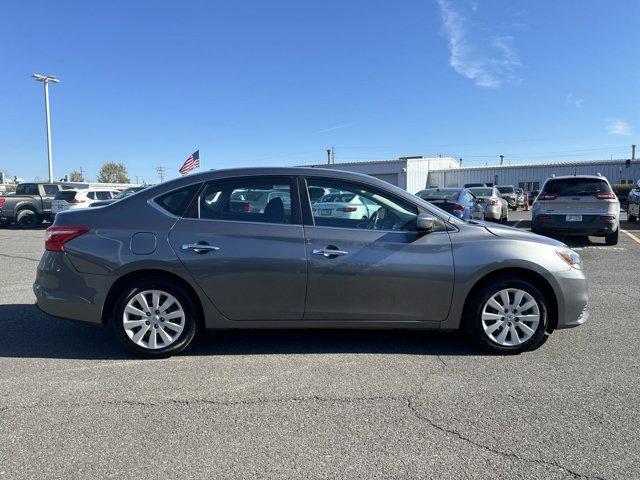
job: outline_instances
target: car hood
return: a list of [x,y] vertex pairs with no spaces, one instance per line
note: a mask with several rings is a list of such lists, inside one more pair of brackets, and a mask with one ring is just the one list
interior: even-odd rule
[[484,226],[489,232],[499,237],[545,244],[558,247],[565,247],[567,246],[563,243],[545,236],[539,235],[520,229],[503,225],[491,224],[485,223]]

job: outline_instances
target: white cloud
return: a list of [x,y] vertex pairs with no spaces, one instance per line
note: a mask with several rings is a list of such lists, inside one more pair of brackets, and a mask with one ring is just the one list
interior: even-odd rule
[[628,136],[632,134],[631,127],[628,123],[618,119],[613,119],[608,122],[606,129],[608,133],[615,135]]
[[579,108],[581,107],[584,100],[585,99],[580,98],[576,98],[573,93],[574,92],[569,92],[566,97],[566,102],[569,103],[573,104],[575,107]]
[[[480,87],[496,88],[506,83],[516,83],[521,80],[516,74],[516,70],[521,66],[521,62],[513,45],[514,38],[509,35],[493,35],[486,33],[494,31],[490,27],[475,24],[457,8],[454,8],[449,0],[437,0],[441,15],[443,32],[448,39],[450,55],[449,64],[459,74],[474,81]],[[478,10],[472,5],[470,11]]]

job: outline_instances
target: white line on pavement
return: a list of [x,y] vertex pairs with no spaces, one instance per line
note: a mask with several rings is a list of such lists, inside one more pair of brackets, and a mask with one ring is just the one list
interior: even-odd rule
[[639,244],[640,244],[640,238],[639,238],[633,234],[625,230],[621,229],[621,231],[633,240]]

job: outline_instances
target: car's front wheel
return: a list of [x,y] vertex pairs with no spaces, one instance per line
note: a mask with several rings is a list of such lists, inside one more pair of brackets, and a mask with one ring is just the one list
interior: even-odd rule
[[112,324],[116,335],[126,348],[141,356],[156,358],[166,357],[179,352],[188,347],[196,335],[198,328],[195,309],[190,294],[178,285],[163,279],[147,279],[130,285],[121,296],[114,309]]
[[538,345],[546,334],[548,322],[548,312],[547,301],[544,294],[531,281],[513,277],[505,277],[489,282],[474,292],[465,311],[464,328],[469,337],[484,350],[496,353],[509,354],[518,353],[533,348]]

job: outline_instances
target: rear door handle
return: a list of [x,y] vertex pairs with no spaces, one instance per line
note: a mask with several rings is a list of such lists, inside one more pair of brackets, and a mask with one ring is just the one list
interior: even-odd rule
[[349,252],[337,249],[330,246],[322,249],[313,249],[312,252],[315,255],[322,255],[327,258],[330,258],[339,256],[343,256],[349,254]]
[[219,247],[210,245],[205,243],[192,243],[190,244],[183,244],[181,247],[182,250],[187,251],[187,250],[196,252],[197,253],[207,253],[210,251],[217,251],[221,249]]

